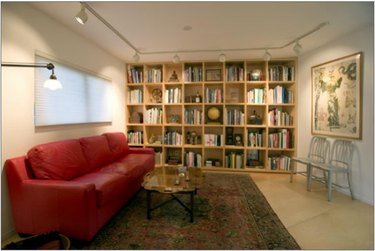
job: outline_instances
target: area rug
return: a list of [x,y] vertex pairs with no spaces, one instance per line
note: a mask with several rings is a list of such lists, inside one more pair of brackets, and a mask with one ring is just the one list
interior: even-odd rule
[[[154,250],[171,249],[175,250],[180,249],[196,250],[200,249],[209,250],[218,250],[233,249],[237,250],[250,249],[301,249],[283,225],[249,175],[243,174],[206,173],[204,182],[200,188],[195,198],[194,222],[190,224],[190,214],[175,201],[168,203],[152,212],[152,216],[149,221],[146,216],[146,193],[143,189],[138,192],[128,204],[121,209],[90,243],[84,243],[72,242],[72,249],[139,249]],[[153,193],[152,198],[153,203],[168,199],[168,195]],[[190,196],[181,194],[179,198],[189,204]]]

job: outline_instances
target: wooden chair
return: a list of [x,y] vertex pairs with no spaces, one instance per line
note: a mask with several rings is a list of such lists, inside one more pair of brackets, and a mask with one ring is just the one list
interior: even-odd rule
[[[318,169],[324,171],[324,177],[322,181],[326,184],[328,191],[328,201],[331,201],[332,195],[332,187],[334,186],[342,188],[346,188],[350,190],[351,196],[353,200],[354,197],[351,185],[351,166],[353,151],[353,146],[351,141],[345,140],[335,140],[331,152],[328,163],[311,163],[311,167],[310,174],[308,177],[308,189],[310,192],[311,186],[311,181],[313,178],[312,174],[314,169]],[[333,182],[332,177],[334,173],[342,173],[347,175],[348,186],[343,186]]]
[[[291,160],[290,177],[290,181],[292,184],[293,180],[293,175],[296,174],[300,174],[309,177],[311,177],[311,164],[314,163],[325,163],[326,160],[329,154],[330,149],[330,145],[326,137],[313,136],[310,142],[308,157],[293,157]],[[306,165],[306,171],[302,171],[298,172],[295,169],[295,164],[292,162],[297,162]],[[310,184],[307,184],[307,188],[309,188]],[[311,183],[311,179],[308,179],[308,183],[310,181]]]

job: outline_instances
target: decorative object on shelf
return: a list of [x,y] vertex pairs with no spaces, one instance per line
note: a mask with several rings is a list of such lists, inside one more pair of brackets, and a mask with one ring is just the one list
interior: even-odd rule
[[207,111],[208,124],[209,123],[220,123],[221,113],[220,109],[214,106],[212,107],[210,107]]
[[195,145],[197,144],[197,133],[194,131],[191,132],[190,144]]
[[186,133],[186,144],[191,144],[191,135],[189,131]]
[[221,69],[207,69],[206,72],[206,81],[221,81],[222,79]]
[[173,72],[169,79],[169,82],[179,82],[178,76],[176,72],[177,71],[173,71]]
[[220,161],[221,160],[216,160],[215,159],[214,164],[216,167],[221,167],[222,165]]
[[234,138],[235,140],[235,145],[238,146],[243,146],[242,135],[240,134],[235,134]]
[[234,128],[232,127],[226,127],[226,145],[234,145]]
[[194,98],[195,103],[201,103],[202,101],[202,97],[199,93],[198,91],[196,95],[195,96],[195,100]]
[[179,115],[173,114],[175,115],[170,115],[168,118],[168,123],[179,123]]
[[257,69],[256,69],[252,71],[250,76],[250,80],[253,81],[257,81],[261,80],[261,74],[262,74],[261,70]]
[[257,114],[256,115],[256,111],[254,110],[252,115],[250,115],[249,120],[249,124],[256,125],[261,125],[263,122],[261,117]]
[[143,114],[135,111],[133,112],[132,113],[130,119],[130,121],[128,122],[133,123],[143,123]]
[[156,138],[154,134],[152,133],[148,141],[149,144],[154,144],[156,140]]
[[362,115],[361,106],[361,64],[362,52],[337,59],[315,66],[311,67],[312,79],[312,127],[312,134],[317,135],[323,135],[341,137],[356,139],[361,139],[361,119]]
[[198,135],[197,138],[197,143],[198,145],[202,144],[202,139],[201,135]]
[[153,97],[155,102],[157,103],[161,103],[162,101],[162,93],[161,89],[157,88],[153,89],[152,93],[152,97]]

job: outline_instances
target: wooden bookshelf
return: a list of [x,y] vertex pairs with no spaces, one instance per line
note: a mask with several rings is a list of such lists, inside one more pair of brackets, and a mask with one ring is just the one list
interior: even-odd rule
[[[255,60],[239,60],[227,62],[185,62],[177,64],[167,63],[127,64],[126,110],[127,130],[130,146],[156,149],[158,165],[179,164],[202,167],[207,170],[272,172],[287,172],[290,158],[296,155],[297,115],[297,61],[293,58],[267,61]],[[218,113],[219,117],[214,119],[210,116]]]

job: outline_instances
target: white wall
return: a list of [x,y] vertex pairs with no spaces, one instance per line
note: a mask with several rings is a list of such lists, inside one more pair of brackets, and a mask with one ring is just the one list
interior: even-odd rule
[[[374,67],[373,63],[374,57],[374,53],[373,49],[374,45],[374,27],[371,25],[327,44],[319,48],[302,55],[299,58],[299,77],[298,82],[299,86],[298,93],[299,104],[298,111],[298,123],[299,127],[298,138],[298,155],[305,156],[308,152],[308,143],[312,137],[311,132],[311,67],[331,60],[353,54],[359,52],[363,52],[362,101],[363,114],[362,125],[362,140],[355,140],[355,150],[352,163],[353,169],[353,183],[355,197],[358,199],[373,205],[374,200]],[[347,189],[341,192],[349,194]],[[339,180],[339,184],[346,184]]]
[[[35,129],[34,124],[34,68],[16,68],[2,67],[2,160],[1,219],[1,238],[6,238],[13,234],[14,229],[10,207],[4,164],[5,160],[9,158],[24,155],[33,145],[52,141],[85,136],[97,135],[109,131],[125,131],[125,66],[123,62],[110,55],[94,44],[66,28],[26,3],[6,3],[2,2],[2,62],[34,62],[35,51],[37,50],[92,71],[111,78],[114,89],[113,106],[113,122],[108,124],[91,124],[50,127],[43,129]],[[58,78],[58,68],[56,74]]]

